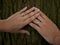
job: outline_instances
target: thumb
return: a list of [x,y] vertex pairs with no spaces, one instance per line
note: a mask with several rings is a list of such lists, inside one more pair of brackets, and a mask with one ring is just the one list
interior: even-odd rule
[[18,30],[20,31],[16,31],[16,33],[21,33],[25,34],[30,35],[29,31],[25,30]]

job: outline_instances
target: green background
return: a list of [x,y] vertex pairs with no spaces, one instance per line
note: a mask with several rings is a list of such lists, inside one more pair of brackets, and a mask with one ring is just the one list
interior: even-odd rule
[[[0,19],[5,19],[12,15],[13,14],[21,9],[26,6],[28,7],[28,9],[32,7],[33,7],[33,6],[38,8],[46,14],[58,27],[59,29],[60,27],[60,0],[0,0]],[[38,32],[34,29],[28,25],[23,28],[26,29],[30,32],[30,35],[22,34],[16,34],[12,33],[0,32],[0,45],[51,45],[47,42],[46,42],[42,36],[38,34]]]

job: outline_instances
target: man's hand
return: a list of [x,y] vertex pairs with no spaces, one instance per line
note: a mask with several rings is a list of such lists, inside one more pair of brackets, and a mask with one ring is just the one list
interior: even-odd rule
[[46,40],[50,43],[53,44],[56,36],[57,36],[57,35],[59,31],[59,30],[55,24],[42,12],[40,10],[40,15],[36,18],[38,19],[33,20],[33,22],[29,24],[31,26],[39,32],[39,34],[41,34],[45,39]]
[[[41,11],[38,9],[34,7],[33,7],[30,9],[29,10],[26,10],[27,9],[27,7],[24,8],[23,9],[17,12],[11,16],[8,19],[7,18],[5,22],[6,22],[6,25],[5,25],[6,27],[5,26],[6,29],[5,32],[12,32],[12,33],[26,33],[27,32],[28,33],[28,31],[25,30],[21,30],[21,28],[23,28],[25,25],[29,24],[30,22],[39,16],[39,11]],[[19,30],[20,29],[20,30]]]

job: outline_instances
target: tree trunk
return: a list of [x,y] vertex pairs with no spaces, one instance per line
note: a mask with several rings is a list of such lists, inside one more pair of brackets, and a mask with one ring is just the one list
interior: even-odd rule
[[[60,3],[60,0],[0,0],[0,19],[6,19],[7,18],[13,14],[21,9],[26,6],[28,7],[28,9],[32,7],[33,7],[33,6],[38,8],[46,14],[60,29],[60,19],[59,21],[60,17],[60,14],[59,16],[60,12],[60,5],[59,7]],[[28,25],[23,28],[26,29],[31,33],[29,36],[25,34],[18,34],[10,33],[2,32],[4,33],[0,32],[0,45],[52,45],[50,44],[49,43],[45,41],[43,37],[37,33],[38,32],[34,30],[36,29],[34,29]]]

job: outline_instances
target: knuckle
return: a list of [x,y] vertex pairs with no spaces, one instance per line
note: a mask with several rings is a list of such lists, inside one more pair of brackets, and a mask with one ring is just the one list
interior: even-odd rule
[[26,14],[24,13],[23,13],[19,16],[24,16]]
[[32,18],[33,19],[35,19],[34,15]]
[[36,14],[40,11],[38,10],[36,10],[32,13]]
[[36,12],[40,12],[39,8],[38,10],[37,8]]
[[32,9],[35,9],[35,7],[32,7]]
[[37,9],[37,11],[40,11],[40,9]]
[[34,10],[36,8],[34,7],[33,7],[29,10]]
[[34,13],[35,12],[31,12],[30,15],[33,15]]
[[34,10],[39,11],[41,10],[37,8]]

